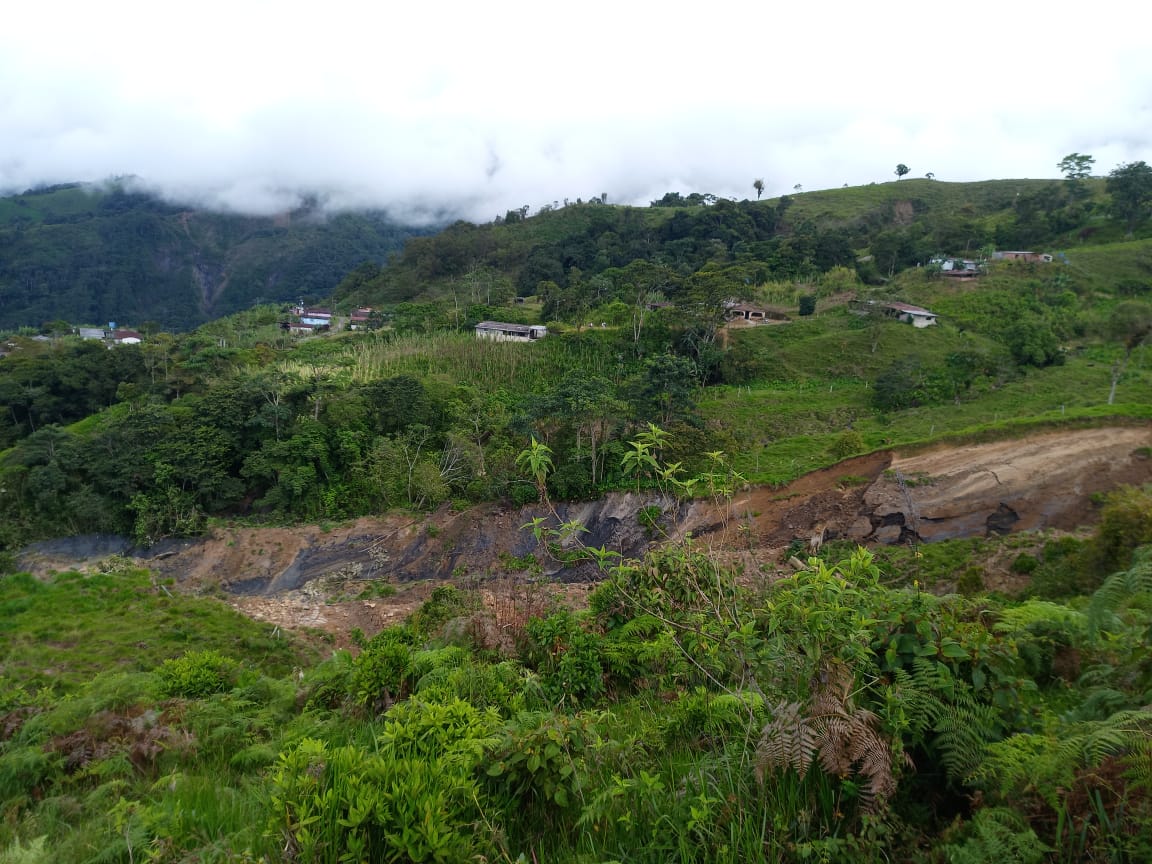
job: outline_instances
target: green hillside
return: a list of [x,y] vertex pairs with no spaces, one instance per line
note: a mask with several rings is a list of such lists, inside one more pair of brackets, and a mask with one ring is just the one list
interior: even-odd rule
[[[1110,215],[1104,180],[1087,178],[1076,185],[1050,180],[1011,180],[968,183],[910,180],[804,193],[765,201],[731,201],[708,196],[667,195],[647,208],[618,207],[591,200],[525,216],[514,210],[492,225],[455,224],[443,232],[408,244],[399,259],[385,271],[360,273],[337,288],[337,298],[377,303],[491,296],[545,294],[546,314],[581,305],[581,294],[628,299],[629,293],[649,286],[668,292],[693,272],[726,268],[742,287],[778,281],[813,281],[833,266],[853,267],[868,284],[881,284],[901,270],[923,264],[935,255],[975,256],[982,248],[1029,249],[1050,252],[1124,239],[1125,225]],[[1147,221],[1138,227],[1137,237],[1148,235]],[[640,262],[660,269],[641,273]]]
[[380,213],[345,214],[327,218],[305,209],[276,218],[251,218],[173,206],[121,186],[97,187],[71,185],[46,188],[0,199],[0,330],[39,326],[52,321],[99,325],[112,321],[137,328],[148,321],[164,329],[185,330],[256,304],[325,297],[349,270],[366,260],[381,263],[408,238],[423,232],[396,224]]
[[[55,333],[51,341],[12,340],[0,365],[0,438],[9,493],[0,500],[5,544],[65,532],[132,532],[142,540],[198,532],[213,516],[243,514],[279,518],[344,518],[391,506],[416,507],[536,494],[514,459],[532,435],[552,448],[551,495],[578,499],[632,483],[624,458],[631,436],[651,422],[669,433],[665,456],[688,472],[707,469],[706,453],[724,452],[728,467],[749,481],[779,483],[846,456],[888,446],[1044,424],[1147,417],[1152,395],[1145,345],[1152,325],[1152,240],[1147,219],[1126,239],[1103,182],[1003,181],[959,185],[917,179],[760,202],[669,195],[645,209],[582,202],[526,217],[518,210],[490,225],[454,224],[434,236],[411,238],[393,262],[344,268],[337,301],[378,303],[386,328],[299,340],[277,327],[285,312],[269,305],[215,321],[186,336],[158,333],[114,352]],[[92,242],[119,218],[174,240],[181,250],[226,249],[232,279],[282,260],[294,241],[309,260],[337,269],[340,255],[304,244],[313,229],[371,233],[353,216],[318,226],[254,229],[257,222],[180,213],[155,202],[115,192],[95,199],[103,217],[78,207],[84,190],[69,186],[26,197],[29,226],[7,229],[47,237],[79,225]],[[485,319],[548,323],[550,336],[533,346],[477,341],[471,327]],[[924,262],[937,253],[966,251],[983,260],[979,277],[959,280]],[[989,252],[1038,231],[1052,260],[995,260]],[[929,307],[937,325],[920,330],[876,312],[895,302]],[[92,250],[72,242],[58,246],[45,272],[82,268]],[[724,321],[732,300],[750,303],[776,322],[741,328]]]
[[[6,337],[0,369],[0,862],[572,862],[1014,862],[1147,861],[1152,853],[1151,719],[1152,493],[1126,486],[1100,497],[1097,529],[1068,536],[1023,533],[854,551],[835,540],[803,564],[798,546],[771,562],[759,552],[670,543],[633,562],[581,545],[579,526],[538,520],[535,550],[431,587],[404,624],[348,634],[351,650],[324,650],[272,624],[242,618],[218,601],[113,557],[87,573],[14,574],[15,550],[34,538],[116,532],[145,544],[240,519],[254,530],[314,521],[326,535],[336,522],[397,509],[417,546],[475,501],[541,506],[627,488],[721,506],[745,483],[778,484],[871,450],[1007,437],[1055,426],[1152,421],[1152,225],[1119,219],[1101,182],[1077,190],[1049,181],[942,185],[925,179],[755,203],[669,197],[650,209],[583,204],[410,240],[396,261],[346,269],[338,298],[381,306],[384,327],[295,338],[278,326],[284,310],[271,304],[114,349],[66,335]],[[329,600],[371,609],[399,587],[340,571]],[[471,327],[484,320],[547,322],[548,335],[532,343],[478,340]],[[570,606],[543,572],[580,560],[600,582]],[[987,259],[976,277],[956,278],[925,262],[939,252]],[[74,198],[62,189],[23,230],[53,229]],[[984,255],[994,246],[1054,253],[1053,260],[1003,261]],[[986,591],[993,557],[1013,576],[1012,594]],[[732,299],[765,314],[764,324],[727,323]],[[892,303],[928,308],[937,323],[915,328]],[[637,524],[659,537],[657,506],[637,510]],[[300,603],[307,616],[324,609],[320,594]]]

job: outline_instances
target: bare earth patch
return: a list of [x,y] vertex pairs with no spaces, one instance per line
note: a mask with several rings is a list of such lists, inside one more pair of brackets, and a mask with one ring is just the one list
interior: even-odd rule
[[[780,573],[783,551],[797,540],[812,548],[829,539],[846,538],[866,545],[1054,529],[1071,530],[1095,521],[1094,496],[1122,484],[1152,483],[1152,430],[1146,425],[1055,431],[984,444],[942,446],[913,453],[885,451],[854,458],[803,477],[783,488],[754,487],[741,491],[726,508],[704,500],[681,504],[649,494],[613,493],[598,501],[559,506],[561,519],[577,519],[591,529],[585,541],[633,557],[665,539],[691,535],[753,576]],[[429,515],[397,514],[363,518],[331,527],[258,528],[226,526],[141,561],[188,592],[219,595],[245,614],[289,628],[312,628],[331,633],[337,645],[347,645],[353,628],[370,635],[404,620],[445,580],[477,590],[497,629],[557,603],[582,605],[597,573],[589,567],[568,569],[545,557],[524,525],[545,512],[540,507],[512,508],[492,502],[457,513],[446,508]],[[20,564],[32,572],[84,568],[101,559],[25,554]],[[653,502],[662,505],[664,536],[652,535],[638,522],[637,511]],[[1008,586],[1012,578],[1007,559],[989,567],[988,580]]]

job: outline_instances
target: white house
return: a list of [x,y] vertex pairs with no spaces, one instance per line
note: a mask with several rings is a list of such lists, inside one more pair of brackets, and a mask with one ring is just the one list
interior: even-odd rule
[[937,315],[924,308],[899,302],[889,302],[882,304],[896,319],[912,324],[915,328],[923,328],[937,324]]
[[1039,253],[1033,251],[1017,250],[1003,250],[994,252],[991,256],[993,260],[1014,260],[1039,263],[1053,263],[1053,257],[1051,254]]
[[896,319],[911,324],[918,329],[934,325],[938,322],[936,314],[924,308],[905,303],[893,301],[889,302],[879,302],[871,300],[865,301],[852,301],[849,305],[849,309],[856,314],[865,315],[880,315]]
[[116,344],[127,345],[137,345],[142,343],[142,336],[138,332],[125,329],[118,329],[111,332],[111,340]]
[[319,308],[310,308],[302,311],[299,315],[301,323],[319,326],[331,325],[332,321],[332,314],[331,310]]
[[499,322],[486,321],[476,324],[475,333],[478,338],[500,341],[520,341],[525,342],[539,340],[547,335],[547,327],[540,325],[527,325]]

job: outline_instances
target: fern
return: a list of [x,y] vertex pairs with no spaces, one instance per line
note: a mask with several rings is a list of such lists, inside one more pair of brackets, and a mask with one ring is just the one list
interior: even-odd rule
[[762,782],[766,775],[786,769],[792,769],[802,778],[806,775],[818,746],[815,733],[799,702],[783,702],[772,708],[773,719],[764,727],[756,752],[756,777]]
[[962,782],[981,764],[988,744],[1001,735],[1002,723],[993,708],[978,701],[967,683],[954,677],[946,665],[928,658],[917,658],[913,663],[911,672],[899,669],[894,671],[894,683],[888,688],[886,716],[889,726],[908,738],[910,743],[920,744],[936,754],[948,777],[954,781]]
[[995,792],[999,798],[1007,800],[1026,790],[1036,790],[1053,807],[1057,807],[1059,790],[1070,784],[1073,778],[1071,766],[1055,758],[1052,738],[1042,733],[1020,733],[989,745],[986,749],[984,762],[969,776],[969,782]]
[[972,775],[973,781],[992,789],[1005,799],[1027,792],[1039,794],[1055,809],[1064,790],[1071,786],[1077,772],[1098,768],[1109,758],[1121,758],[1127,766],[1132,783],[1146,785],[1152,782],[1152,710],[1120,711],[1105,720],[1079,723],[1062,727],[1048,734],[1018,734],[988,747],[984,761]]
[[1051,850],[1039,841],[1038,837],[1016,813],[1004,808],[986,808],[977,812],[969,824],[970,836],[961,844],[949,844],[944,847],[948,861],[952,864],[986,864],[991,861],[1000,864],[1039,864]]
[[1031,600],[1015,606],[1001,609],[999,613],[999,619],[992,628],[994,632],[1005,634],[1021,633],[1039,625],[1056,626],[1066,629],[1071,635],[1078,635],[1086,629],[1086,618],[1085,614],[1064,605],[1044,600]]
[[997,736],[999,721],[994,709],[978,703],[970,696],[952,704],[940,703],[935,716],[934,729],[935,733],[934,744],[940,755],[940,760],[949,777],[955,780],[966,780],[985,758],[987,745]]
[[1080,704],[1065,714],[1062,719],[1066,722],[1074,723],[1103,720],[1120,711],[1134,708],[1133,697],[1121,691],[1111,688],[1099,688],[1088,692]]
[[854,774],[864,780],[861,790],[861,799],[866,812],[876,812],[882,809],[896,789],[897,783],[892,764],[892,743],[881,731],[881,722],[873,712],[854,706],[851,696],[852,671],[846,664],[826,660],[813,684],[812,694],[806,707],[797,702],[783,702],[774,707],[772,720],[764,727],[756,752],[756,776],[762,783],[766,775],[788,769],[794,770],[802,780],[816,760],[828,775],[844,777]]
[[[1058,749],[1061,757],[1079,766],[1098,766],[1107,756],[1130,755],[1139,757],[1132,762],[1146,761],[1152,750],[1152,709],[1120,711],[1103,721],[1083,724],[1078,734],[1064,735]],[[1152,777],[1146,776],[1135,779],[1147,783]]]
[[41,836],[30,841],[27,846],[22,845],[18,838],[8,847],[0,852],[0,864],[46,864],[55,859],[45,848],[47,836]]
[[1109,629],[1115,626],[1115,611],[1128,599],[1137,594],[1152,593],[1152,546],[1145,546],[1138,549],[1133,556],[1133,564],[1128,570],[1115,573],[1108,577],[1092,596],[1086,614],[1089,630],[1092,635],[1103,629]]

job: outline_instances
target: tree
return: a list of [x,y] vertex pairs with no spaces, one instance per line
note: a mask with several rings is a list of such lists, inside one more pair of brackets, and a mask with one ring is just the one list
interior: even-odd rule
[[553,467],[552,452],[550,448],[536,440],[533,435],[529,448],[521,452],[516,458],[515,464],[530,475],[537,489],[540,501],[545,502],[547,497],[546,484],[547,478]]
[[690,358],[669,354],[663,354],[646,358],[639,373],[625,386],[625,395],[637,420],[648,422],[656,421],[662,426],[667,426],[675,421],[689,421],[696,410],[694,401],[697,377],[697,367]]
[[1058,164],[1058,168],[1068,181],[1074,183],[1091,177],[1091,168],[1095,161],[1094,157],[1074,152],[1064,157]]
[[1143,161],[1119,165],[1108,175],[1106,189],[1112,196],[1112,209],[1115,214],[1126,220],[1127,228],[1127,236],[1132,236],[1135,226],[1145,214],[1152,200],[1152,168]]
[[574,371],[568,373],[552,392],[538,400],[537,407],[539,416],[570,427],[575,433],[574,459],[589,458],[591,483],[593,487],[602,478],[598,467],[603,461],[602,447],[610,435],[611,428],[618,423],[627,406],[615,398],[613,384],[605,378],[587,375]]
[[1138,301],[1126,301],[1116,306],[1108,322],[1109,335],[1122,342],[1125,350],[1123,358],[1115,363],[1112,368],[1110,393],[1108,399],[1109,406],[1114,403],[1118,382],[1125,372],[1133,352],[1152,335],[1152,305]]
[[765,186],[764,182],[762,178],[758,178],[754,180],[753,187],[756,191],[757,195],[757,201],[761,198]]
[[898,180],[909,173],[910,171],[909,167],[903,163],[899,163],[895,169],[895,173],[897,176]]

